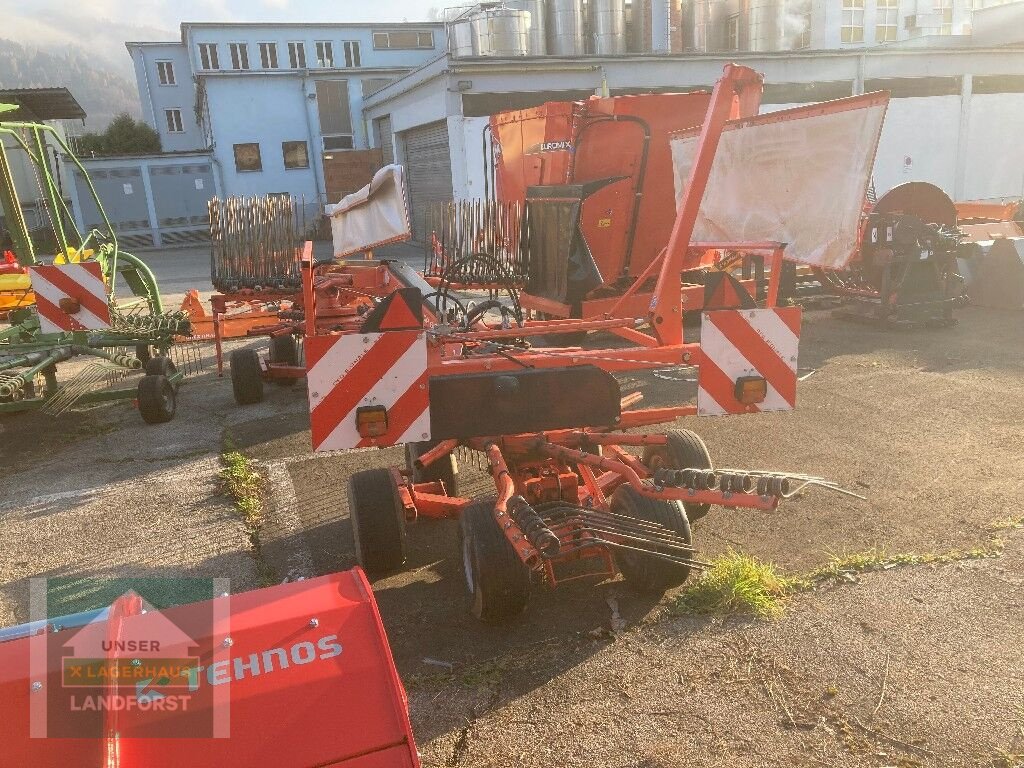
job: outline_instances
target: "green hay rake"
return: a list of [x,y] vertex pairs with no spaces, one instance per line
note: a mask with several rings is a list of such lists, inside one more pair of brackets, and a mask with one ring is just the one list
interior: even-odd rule
[[[57,416],[80,404],[134,398],[146,423],[163,423],[174,417],[178,388],[184,376],[201,368],[200,357],[174,343],[191,332],[187,315],[181,311],[164,312],[155,276],[142,260],[120,248],[113,228],[85,168],[53,127],[42,123],[0,121],[0,208],[3,214],[2,237],[5,274],[0,274],[0,292],[15,299],[7,315],[8,327],[0,329],[0,414],[37,409]],[[58,171],[51,167],[50,155],[61,153],[82,175],[102,219],[102,228],[81,233],[61,190]],[[32,230],[28,226],[20,200],[11,161],[21,151],[29,159],[45,210],[46,226]],[[135,297],[123,302],[115,301],[115,285],[120,277]],[[12,105],[0,104],[0,115],[18,108]],[[144,373],[136,384],[133,374]]]

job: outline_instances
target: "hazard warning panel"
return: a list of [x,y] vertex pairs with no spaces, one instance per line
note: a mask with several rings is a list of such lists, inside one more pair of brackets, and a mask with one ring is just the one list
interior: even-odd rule
[[93,330],[110,328],[111,320],[106,287],[99,262],[91,262],[57,265],[45,265],[29,267],[31,286],[35,294],[37,310],[42,333],[55,333],[82,330]]
[[[421,329],[402,331],[372,332],[308,338],[305,343],[307,376],[313,449],[319,451],[375,446],[386,446],[429,439],[430,433],[426,335]],[[364,425],[364,434],[359,433],[361,421]]]
[[[698,415],[718,415],[754,412],[793,410],[796,399],[797,363],[801,318],[800,307],[779,308],[706,311],[702,316],[700,347],[703,355],[698,375]],[[764,393],[759,402],[742,401],[744,387],[749,387],[748,391]]]

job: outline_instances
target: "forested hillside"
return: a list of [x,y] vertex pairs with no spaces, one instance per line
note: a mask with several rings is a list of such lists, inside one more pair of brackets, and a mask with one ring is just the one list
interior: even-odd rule
[[67,87],[87,112],[87,130],[103,131],[117,113],[127,112],[136,117],[141,114],[136,85],[123,76],[105,69],[102,63],[94,63],[86,53],[80,50],[69,49],[59,53],[47,52],[33,46],[25,46],[13,41],[0,38],[0,88]]

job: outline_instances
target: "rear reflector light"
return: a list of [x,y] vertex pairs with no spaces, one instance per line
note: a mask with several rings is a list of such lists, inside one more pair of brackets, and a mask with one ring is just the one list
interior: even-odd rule
[[763,402],[767,395],[767,381],[762,377],[749,376],[745,377],[740,377],[736,382],[734,392],[735,397],[737,401],[745,405],[751,405]]
[[383,405],[358,407],[356,412],[357,430],[360,436],[366,438],[380,437],[386,434],[388,429],[387,410]]

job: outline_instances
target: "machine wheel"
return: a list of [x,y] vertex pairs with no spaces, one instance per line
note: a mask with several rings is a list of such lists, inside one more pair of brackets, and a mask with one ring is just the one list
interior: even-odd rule
[[258,352],[248,349],[232,351],[230,358],[230,373],[234,397],[237,403],[242,405],[262,402],[264,385]]
[[[658,523],[683,538],[687,543],[691,542],[690,526],[683,506],[680,502],[650,498],[642,495],[631,486],[623,484],[611,496],[610,507],[613,513],[648,522]],[[615,551],[616,561],[627,583],[637,591],[659,593],[685,582],[691,572],[688,565],[674,563],[631,550]]]
[[[668,443],[663,446],[646,446],[642,456],[642,463],[653,471],[658,468],[679,469],[693,468],[698,469],[713,469],[712,462],[706,445],[699,435],[690,430],[671,430],[667,432]],[[711,504],[684,503],[687,517],[692,524],[703,517],[710,511]]]
[[153,356],[153,350],[151,346],[146,344],[138,344],[135,348],[135,353],[137,358],[145,366]]
[[414,483],[421,483],[441,481],[449,496],[458,496],[458,477],[459,473],[458,462],[453,453],[421,470],[416,468],[413,461],[436,445],[436,441],[422,441],[424,442],[406,443],[405,450],[407,468]]
[[295,338],[289,334],[284,336],[271,337],[270,341],[269,358],[271,362],[289,365],[298,365],[298,347]]
[[404,563],[406,558],[406,536],[405,513],[394,478],[389,469],[374,469],[354,473],[349,482],[349,508],[357,559],[367,573],[380,573],[394,570]]
[[[290,335],[275,337],[270,337],[269,362],[292,366],[298,365],[298,346],[295,337]],[[278,386],[293,386],[298,380],[294,378],[272,379]]]
[[168,422],[172,419],[176,411],[176,390],[166,376],[146,374],[139,382],[137,396],[139,412],[145,422],[149,424],[156,424]]
[[177,369],[173,362],[170,358],[164,355],[150,358],[143,366],[146,375],[157,375],[164,376],[169,378],[176,373]]
[[495,521],[493,511],[496,498],[492,496],[475,501],[464,509],[461,515],[459,535],[463,561],[463,573],[467,605],[471,613],[478,619],[486,623],[498,623],[518,616],[525,608],[529,597],[530,574]]

